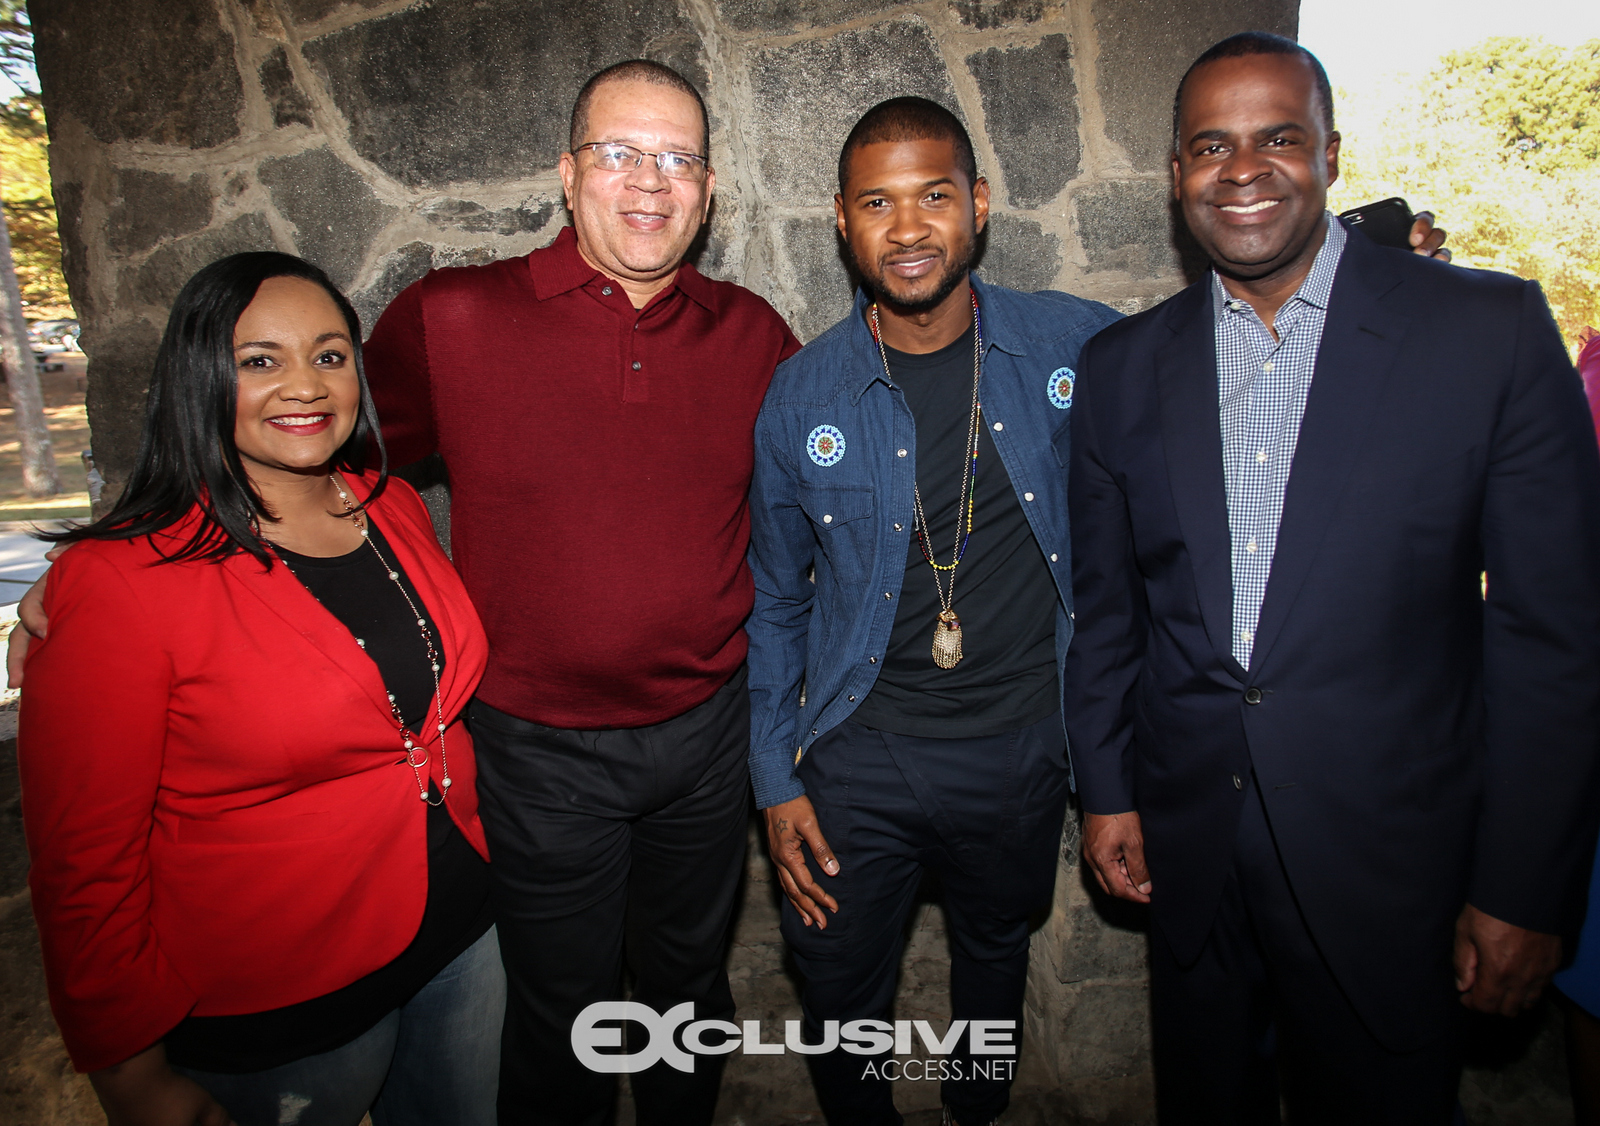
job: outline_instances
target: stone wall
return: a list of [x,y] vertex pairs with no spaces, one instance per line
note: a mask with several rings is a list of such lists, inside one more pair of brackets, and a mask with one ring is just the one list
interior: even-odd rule
[[[850,292],[830,209],[837,150],[856,116],[883,97],[922,93],[953,107],[968,124],[996,203],[981,269],[989,280],[1022,288],[1059,287],[1133,311],[1172,293],[1182,284],[1167,202],[1171,94],[1185,65],[1210,42],[1244,27],[1295,33],[1296,0],[656,0],[32,0],[39,68],[51,128],[52,166],[70,283],[84,326],[95,456],[115,491],[136,452],[147,372],[170,300],[194,269],[229,252],[270,247],[297,252],[319,263],[349,292],[368,324],[396,293],[430,267],[516,256],[548,243],[566,219],[555,169],[573,96],[587,74],[630,55],[661,59],[692,77],[708,95],[720,192],[697,265],[763,293],[806,339],[844,314]],[[1054,909],[1036,934],[1016,1122],[1145,1122],[1151,1114],[1142,920],[1111,913],[1086,892],[1068,830]],[[754,852],[732,966],[742,1006],[773,1029],[797,1015],[764,858]],[[721,1118],[750,1123],[805,1121],[816,1108],[796,1057],[732,1057]],[[917,912],[903,974],[901,1016],[947,1016],[946,963],[937,909]],[[936,1083],[901,1083],[902,1106],[933,1112]]]

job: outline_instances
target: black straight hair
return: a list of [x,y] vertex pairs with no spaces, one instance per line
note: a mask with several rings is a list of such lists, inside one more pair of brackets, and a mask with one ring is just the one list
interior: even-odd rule
[[1220,59],[1267,55],[1297,56],[1305,60],[1312,71],[1315,90],[1321,103],[1322,121],[1327,133],[1335,132],[1332,90],[1326,71],[1314,54],[1293,40],[1276,34],[1262,31],[1244,31],[1228,37],[1211,46],[1192,63],[1180,81],[1173,101],[1173,152],[1177,153],[1181,146],[1180,119],[1183,91],[1191,75],[1202,66]]
[[955,151],[957,166],[967,177],[969,189],[977,182],[978,175],[974,151],[967,131],[953,112],[936,102],[921,97],[905,96],[883,101],[868,110],[851,130],[840,153],[838,168],[839,190],[842,195],[845,190],[851,156],[859,149],[872,143],[930,140],[949,140]]
[[234,442],[239,381],[233,343],[236,324],[264,281],[278,277],[302,278],[321,287],[337,305],[348,327],[359,388],[359,407],[353,432],[331,458],[334,469],[360,474],[376,448],[380,475],[363,508],[382,494],[387,482],[387,456],[364,372],[359,315],[321,269],[297,257],[279,252],[247,252],[230,256],[202,268],[184,285],[172,307],[152,372],[139,451],[124,491],[108,514],[92,523],[62,532],[40,533],[39,538],[66,544],[88,539],[123,540],[160,533],[199,508],[199,525],[187,541],[170,554],[157,547],[165,562],[193,560],[218,561],[243,551],[270,568],[274,557],[258,530],[261,523],[277,520],[250,481]]

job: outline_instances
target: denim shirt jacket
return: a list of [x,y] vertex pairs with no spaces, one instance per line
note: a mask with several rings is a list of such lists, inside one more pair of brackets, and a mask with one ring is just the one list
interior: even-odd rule
[[[864,316],[870,298],[858,291],[852,313],[778,367],[756,423],[749,559],[755,582],[755,606],[747,625],[752,716],[751,769],[757,805],[765,809],[805,794],[795,769],[813,741],[848,717],[874,686],[893,626],[912,533],[916,446],[913,417],[899,388],[890,382]],[[980,395],[983,417],[1059,591],[1056,630],[1058,677],[1072,633],[1067,481],[1072,393],[1080,352],[1090,337],[1121,315],[1102,304],[1051,291],[1028,294],[984,284],[974,277],[984,335]]]

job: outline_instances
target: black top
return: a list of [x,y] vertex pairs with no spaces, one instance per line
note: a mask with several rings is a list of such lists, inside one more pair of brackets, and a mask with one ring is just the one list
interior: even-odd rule
[[[964,658],[951,670],[936,666],[930,651],[940,608],[933,569],[926,563],[916,535],[912,534],[902,592],[880,676],[851,718],[871,728],[918,737],[972,738],[999,734],[1035,723],[1054,713],[1059,703],[1055,647],[1055,609],[1059,594],[985,423],[980,432],[973,527],[965,555],[955,574],[953,608],[962,625]],[[917,477],[925,513],[932,527],[930,550],[940,564],[951,562],[971,407],[974,339],[971,327],[959,340],[936,352],[918,355],[886,349],[891,374],[915,420]]]
[[[411,943],[390,963],[334,992],[285,1007],[253,1014],[185,1018],[164,1040],[167,1057],[174,1064],[205,1071],[239,1073],[264,1070],[333,1049],[354,1040],[409,998],[486,932],[492,923],[488,866],[456,828],[444,803],[427,810],[428,888],[423,918]],[[365,643],[364,651],[373,659],[407,726],[414,730],[436,721],[433,712],[434,680],[415,615],[371,547],[364,544],[351,554],[331,558],[308,557],[279,548],[275,551],[323,606]],[[391,564],[424,618],[432,618],[378,527],[369,519],[372,540]],[[435,629],[434,638],[442,671],[445,658]]]

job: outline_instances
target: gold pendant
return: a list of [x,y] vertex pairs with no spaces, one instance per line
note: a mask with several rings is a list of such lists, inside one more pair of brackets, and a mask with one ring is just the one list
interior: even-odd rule
[[932,654],[934,662],[938,667],[946,669],[952,668],[963,659],[962,636],[962,629],[958,616],[951,610],[942,610],[936,624],[932,645]]

